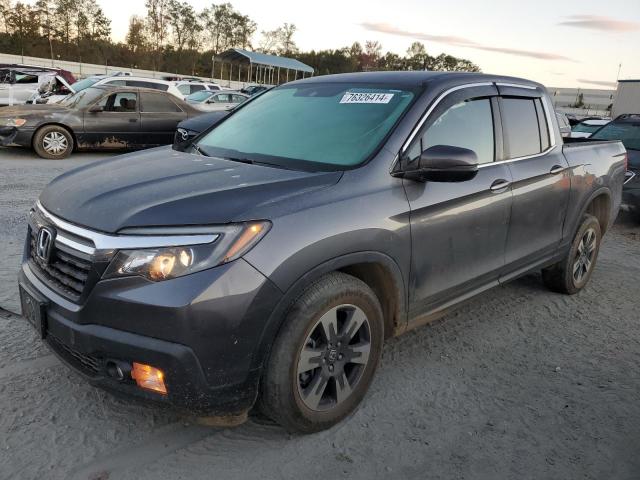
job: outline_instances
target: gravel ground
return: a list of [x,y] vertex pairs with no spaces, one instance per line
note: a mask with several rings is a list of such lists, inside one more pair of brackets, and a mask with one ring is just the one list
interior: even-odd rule
[[[331,430],[310,436],[292,436],[261,418],[253,418],[236,429],[213,429],[173,410],[121,399],[91,387],[55,359],[21,317],[0,311],[0,478],[42,479],[219,479],[335,478],[640,479],[640,286],[640,227],[622,214],[614,228],[606,236],[592,281],[580,295],[569,297],[545,291],[538,274],[530,275],[478,297],[440,321],[388,342],[377,378],[362,406],[351,418]],[[25,230],[25,214],[49,179],[75,165],[102,159],[105,155],[78,155],[60,162],[38,160],[27,152],[0,149],[0,238],[5,247],[0,262],[0,307],[14,312],[19,310],[15,281]]]

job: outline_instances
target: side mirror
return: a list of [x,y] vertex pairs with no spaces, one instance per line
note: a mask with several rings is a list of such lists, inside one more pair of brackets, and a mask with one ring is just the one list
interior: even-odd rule
[[103,106],[95,105],[88,110],[91,113],[97,113],[105,111]]
[[415,168],[400,172],[401,176],[418,181],[453,182],[460,182],[469,180],[475,177],[478,171],[478,161],[476,153],[472,150],[460,147],[445,145],[437,145],[429,148],[422,152],[418,160]]

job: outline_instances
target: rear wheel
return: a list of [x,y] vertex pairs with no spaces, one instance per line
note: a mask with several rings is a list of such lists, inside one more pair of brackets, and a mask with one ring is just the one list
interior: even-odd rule
[[599,221],[593,215],[585,215],[584,219],[575,236],[571,247],[566,257],[556,264],[542,270],[543,282],[552,290],[562,293],[573,294],[577,293],[586,286],[593,272],[599,251],[601,240],[601,231]]
[[336,272],[325,276],[310,286],[292,306],[274,345],[262,379],[260,405],[262,411],[290,431],[313,432],[331,427],[354,411],[366,393],[375,372],[382,350],[384,331],[382,312],[379,302],[372,290],[362,281],[346,274]]
[[73,150],[74,146],[74,141],[72,136],[69,131],[62,127],[57,125],[51,125],[40,128],[35,134],[33,140],[33,147],[35,151],[41,158],[50,159],[63,159],[68,157]]

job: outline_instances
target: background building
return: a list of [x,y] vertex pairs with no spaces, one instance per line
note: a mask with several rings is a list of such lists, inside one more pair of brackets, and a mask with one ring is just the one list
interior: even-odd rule
[[640,114],[640,80],[619,80],[614,104],[612,110],[612,114],[613,118],[625,113],[632,114]]

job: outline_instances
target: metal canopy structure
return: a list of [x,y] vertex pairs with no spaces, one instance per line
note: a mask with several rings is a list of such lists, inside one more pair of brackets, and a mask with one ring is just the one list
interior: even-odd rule
[[[229,64],[229,81],[236,80],[236,76],[233,71],[235,64],[237,71],[237,81],[255,82],[261,84],[279,84],[283,81],[289,81],[292,73],[292,79],[297,79],[300,72],[303,79],[308,75],[312,76],[314,72],[313,68],[295,59],[273,55],[249,51],[237,48],[232,48],[212,58],[212,62],[222,62],[221,76],[223,76],[225,64]],[[241,70],[244,64],[245,72]]]

